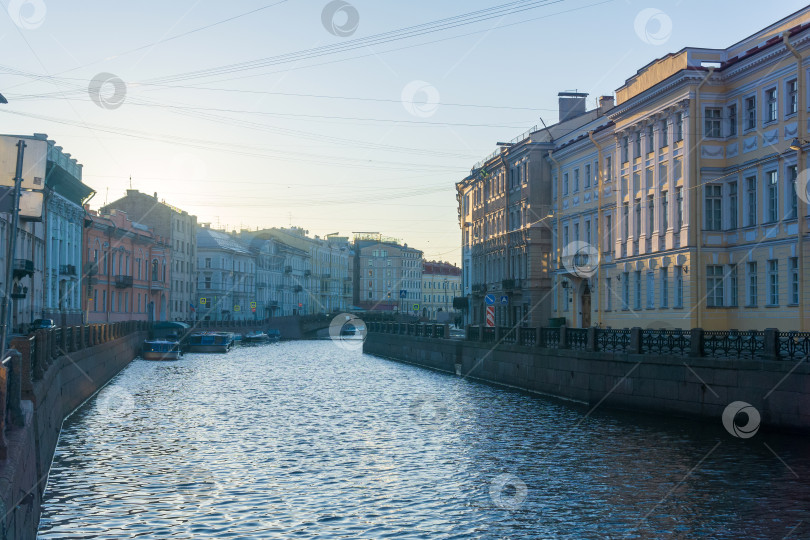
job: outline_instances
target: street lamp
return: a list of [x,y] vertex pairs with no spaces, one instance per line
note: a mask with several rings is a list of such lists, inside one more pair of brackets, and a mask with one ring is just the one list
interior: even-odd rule
[[794,138],[792,142],[791,141],[790,149],[797,152],[801,150],[803,145],[808,144],[810,144],[810,141],[803,139],[798,138]]

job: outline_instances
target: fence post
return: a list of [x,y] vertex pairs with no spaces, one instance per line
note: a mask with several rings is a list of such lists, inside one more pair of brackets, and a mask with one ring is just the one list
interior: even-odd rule
[[766,328],[764,331],[764,342],[763,344],[765,357],[770,360],[779,360],[779,333],[778,329],[772,328]]
[[597,350],[597,333],[598,331],[596,327],[589,327],[587,330],[586,350],[594,352]]
[[642,350],[642,329],[639,327],[632,327],[630,330],[630,341],[628,353],[632,354],[641,354]]
[[9,358],[8,366],[10,369],[7,388],[8,395],[7,396],[10,422],[12,426],[20,427],[24,425],[24,419],[21,406],[21,384],[22,356],[20,352],[12,348],[6,353]]
[[564,325],[559,327],[559,344],[558,348],[563,349],[567,349],[567,327]]
[[700,357],[704,356],[704,330],[701,328],[692,328],[690,332],[691,339],[690,340],[690,356],[695,357]]
[[449,339],[450,337],[450,325],[447,323],[446,323],[442,326],[444,327],[443,332],[443,338],[445,339]]

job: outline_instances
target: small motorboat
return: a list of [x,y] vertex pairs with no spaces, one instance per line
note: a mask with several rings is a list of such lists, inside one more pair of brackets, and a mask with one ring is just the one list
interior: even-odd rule
[[280,341],[281,337],[280,330],[276,329],[268,329],[265,334],[266,334],[270,342],[276,342]]
[[163,361],[170,360],[178,360],[181,355],[180,342],[162,339],[144,340],[141,353],[142,358],[148,360],[159,360]]
[[270,337],[265,333],[261,331],[254,331],[246,334],[242,336],[241,343],[246,344],[255,344],[266,343],[270,342]]
[[189,352],[229,352],[234,343],[234,337],[232,333],[228,332],[201,332],[191,334],[188,341]]

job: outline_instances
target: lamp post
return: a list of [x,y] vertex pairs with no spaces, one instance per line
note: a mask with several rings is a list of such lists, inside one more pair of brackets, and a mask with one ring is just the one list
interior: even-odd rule
[[[2,301],[2,330],[0,333],[0,361],[5,356],[7,339],[11,315],[10,310],[10,296],[12,288],[13,274],[13,265],[16,248],[17,230],[19,222],[19,207],[21,192],[23,158],[26,144],[23,140],[19,140],[17,144],[17,157],[14,181],[14,189],[12,215],[12,224],[9,233],[10,237],[9,246],[6,263],[6,272],[4,288],[4,293]],[[3,96],[1,103],[8,103]]]

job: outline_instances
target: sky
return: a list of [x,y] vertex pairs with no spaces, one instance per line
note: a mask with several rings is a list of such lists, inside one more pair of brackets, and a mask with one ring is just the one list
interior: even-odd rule
[[589,109],[650,61],[687,46],[724,48],[804,6],[803,2],[579,0],[459,0],[393,2],[382,0],[241,0],[233,3],[192,0],[121,2],[100,1],[0,0],[0,91],[10,102],[0,107],[3,134],[45,133],[83,165],[83,181],[98,192],[90,203],[93,209],[123,196],[130,185],[196,215],[199,221],[230,229],[299,225],[314,235],[378,232],[423,250],[427,259],[461,262],[455,186],[499,141],[512,139],[533,126],[557,122],[557,92],[574,90],[589,93]]

